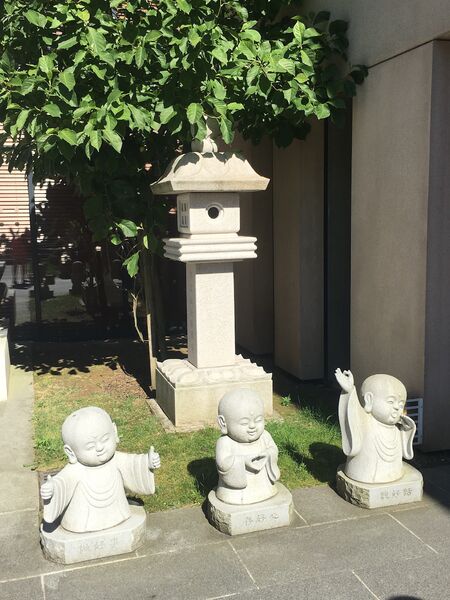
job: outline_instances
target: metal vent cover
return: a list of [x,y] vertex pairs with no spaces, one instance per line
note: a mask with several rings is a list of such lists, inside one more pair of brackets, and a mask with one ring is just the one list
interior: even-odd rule
[[413,442],[413,445],[421,445],[423,438],[423,398],[415,398],[413,399],[408,399],[406,402],[406,413],[416,424],[416,431]]

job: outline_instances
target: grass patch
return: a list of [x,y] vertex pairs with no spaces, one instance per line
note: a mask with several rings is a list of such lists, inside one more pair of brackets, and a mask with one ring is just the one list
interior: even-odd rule
[[[146,452],[152,444],[161,455],[162,467],[156,472],[157,494],[143,498],[146,510],[150,512],[189,505],[201,504],[209,491],[217,482],[214,455],[218,430],[211,428],[191,433],[167,434],[149,410],[145,395],[134,379],[119,368],[113,369],[105,364],[91,366],[82,372],[71,367],[34,375],[36,397],[34,412],[35,468],[41,471],[59,469],[66,464],[60,433],[62,423],[68,414],[80,407],[94,405],[104,408],[116,422],[121,440],[118,449],[134,453]],[[280,397],[274,397],[275,406],[282,419],[268,422],[267,427],[279,448],[280,455],[279,462],[283,483],[290,488],[315,485],[334,480],[337,465],[344,459],[340,446],[340,434],[335,419],[307,406],[300,409],[293,403],[282,403]]]

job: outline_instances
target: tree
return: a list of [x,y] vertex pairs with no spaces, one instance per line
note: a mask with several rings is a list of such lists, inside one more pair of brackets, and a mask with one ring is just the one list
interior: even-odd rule
[[[288,145],[293,139],[306,136],[311,118],[340,120],[347,100],[368,72],[363,66],[349,68],[346,61],[346,21],[331,21],[328,11],[315,15],[275,18],[292,0],[61,0],[4,0],[0,12],[0,119],[6,132],[0,137],[0,152],[10,167],[33,172],[36,182],[51,177],[75,184],[86,199],[84,209],[94,235],[123,247],[125,263],[130,275],[137,275],[140,258],[152,262],[146,251],[158,252],[161,225],[165,214],[164,200],[152,197],[148,186],[161,174],[171,157],[193,138],[204,139],[206,116],[217,119],[224,142],[231,143],[235,129],[256,142],[265,134],[272,135],[279,145]],[[9,136],[15,142],[10,150],[3,145]]]

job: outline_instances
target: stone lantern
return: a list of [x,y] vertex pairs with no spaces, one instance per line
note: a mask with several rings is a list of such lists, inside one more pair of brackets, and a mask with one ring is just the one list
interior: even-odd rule
[[165,173],[151,188],[155,195],[177,195],[177,215],[180,237],[164,239],[164,253],[167,258],[186,263],[188,359],[169,359],[157,364],[156,391],[157,402],[176,427],[196,428],[216,422],[218,402],[224,394],[234,388],[249,388],[259,393],[264,400],[266,415],[272,415],[272,377],[261,368],[236,353],[235,348],[234,276],[232,263],[246,259],[256,258],[256,238],[237,235],[240,228],[240,193],[265,190],[270,180],[258,175],[241,155],[229,152],[218,152],[216,143],[210,136],[202,142],[193,142],[191,152],[177,156]]

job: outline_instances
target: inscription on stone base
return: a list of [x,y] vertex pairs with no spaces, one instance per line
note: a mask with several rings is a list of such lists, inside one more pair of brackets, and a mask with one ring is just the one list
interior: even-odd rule
[[262,502],[246,505],[231,505],[218,500],[214,490],[208,494],[208,518],[212,525],[220,531],[229,535],[236,535],[280,527],[288,526],[292,519],[293,507],[292,496],[288,489],[280,483],[275,483],[278,493],[271,498]]
[[52,532],[45,531],[44,524],[41,528],[41,541],[44,554],[46,558],[54,562],[65,564],[70,564],[132,552],[142,544],[145,538],[146,516],[145,510],[139,506],[130,506],[131,517],[119,525],[102,531],[83,533],[75,533],[64,530],[60,525]]
[[407,463],[403,463],[404,473],[402,478],[396,481],[384,484],[380,483],[366,483],[358,482],[346,476],[343,470],[344,465],[339,466],[337,474],[337,491],[344,499],[353,504],[366,508],[376,508],[421,501],[423,493],[423,479],[421,473],[416,469]]

